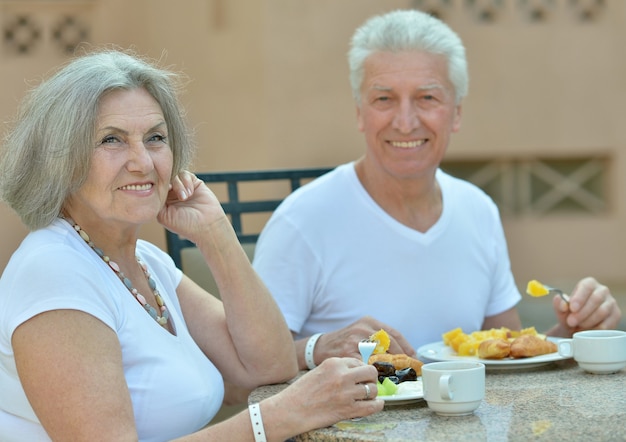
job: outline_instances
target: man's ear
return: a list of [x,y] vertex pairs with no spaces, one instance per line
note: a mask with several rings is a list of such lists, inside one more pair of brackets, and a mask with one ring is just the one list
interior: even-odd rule
[[364,130],[364,123],[362,118],[361,109],[359,105],[357,104],[355,104],[356,115],[357,121],[357,127],[360,132],[363,132]]
[[460,103],[459,104],[455,106],[454,116],[453,119],[452,132],[457,132],[460,130],[461,126],[462,106]]

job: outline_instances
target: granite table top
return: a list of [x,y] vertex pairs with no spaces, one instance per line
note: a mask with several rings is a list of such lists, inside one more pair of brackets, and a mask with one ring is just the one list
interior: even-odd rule
[[[485,399],[472,415],[455,417],[441,417],[431,411],[423,399],[401,405],[386,405],[383,411],[359,420],[342,421],[330,427],[315,430],[295,437],[293,441],[325,441],[332,442],[355,441],[616,441],[626,441],[626,369],[607,375],[595,375],[584,372],[572,359],[553,362],[540,367],[487,371]],[[285,388],[286,384],[259,387],[251,393],[249,400],[255,402],[275,394]]]

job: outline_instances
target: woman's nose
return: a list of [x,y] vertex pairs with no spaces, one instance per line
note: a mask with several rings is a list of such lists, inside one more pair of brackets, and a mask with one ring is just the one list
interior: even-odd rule
[[128,167],[132,170],[137,170],[144,171],[152,169],[153,163],[152,158],[149,151],[144,144],[143,140],[138,140],[130,143],[129,156]]

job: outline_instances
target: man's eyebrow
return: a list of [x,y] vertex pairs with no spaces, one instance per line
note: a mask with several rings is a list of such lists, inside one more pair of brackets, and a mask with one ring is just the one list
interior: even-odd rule
[[[418,91],[425,91],[437,89],[441,90],[445,90],[444,86],[434,83],[435,84],[430,84],[422,86],[421,86],[415,89]],[[379,85],[373,85],[372,88],[373,90],[382,91],[388,92],[393,90],[393,88],[391,87]]]
[[382,86],[378,85],[374,85],[373,84],[372,89],[379,91],[390,91],[393,89],[390,87]]
[[445,90],[445,89],[442,85],[438,84],[430,84],[428,85],[422,86],[417,88],[418,91],[425,91],[437,89],[441,90]]

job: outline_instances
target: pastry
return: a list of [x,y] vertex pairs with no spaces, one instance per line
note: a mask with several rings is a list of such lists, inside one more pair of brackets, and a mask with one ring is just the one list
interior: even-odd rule
[[557,347],[555,343],[552,342],[533,335],[522,335],[514,340],[511,344],[511,356],[514,358],[521,358],[530,357],[557,352]]
[[507,340],[499,338],[494,339],[489,339],[482,341],[478,347],[477,354],[479,358],[484,359],[502,359],[507,357],[510,355],[511,347],[511,343]]
[[397,354],[383,353],[381,354],[376,354],[372,355],[369,359],[369,364],[373,364],[375,362],[389,362],[393,364],[396,370],[400,370],[404,369],[408,367],[413,368],[418,376],[421,376],[421,368],[424,363],[420,361],[405,354]]

